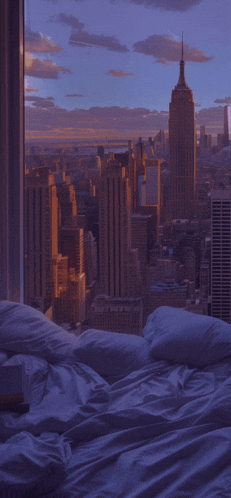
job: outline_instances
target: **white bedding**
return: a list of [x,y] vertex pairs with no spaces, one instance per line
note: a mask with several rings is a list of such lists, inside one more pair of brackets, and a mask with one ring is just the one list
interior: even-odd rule
[[[231,498],[231,360],[229,355],[231,340],[231,327],[218,320],[193,315],[170,308],[160,308],[151,315],[144,331],[144,338],[128,335],[97,331],[87,331],[79,339],[52,324],[40,313],[27,307],[2,301],[0,305],[0,360],[5,364],[23,363],[30,378],[30,411],[24,414],[0,413],[0,490],[19,490],[27,496],[39,496],[91,498],[188,498]],[[184,333],[184,348],[180,349],[178,361],[176,344],[181,338]],[[28,323],[33,313],[33,328],[23,326],[24,322]],[[222,347],[214,349],[215,338]],[[202,348],[206,349],[204,356],[199,353]],[[27,345],[23,354],[23,339]],[[195,336],[201,323],[200,335]],[[179,333],[177,337],[177,321]]]

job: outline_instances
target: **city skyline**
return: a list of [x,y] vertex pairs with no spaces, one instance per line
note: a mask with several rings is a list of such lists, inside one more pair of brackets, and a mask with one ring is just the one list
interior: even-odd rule
[[153,1],[125,2],[104,0],[99,3],[95,0],[69,1],[41,0],[38,6],[34,0],[25,0],[26,13],[25,26],[26,55],[25,59],[26,87],[26,139],[72,139],[76,137],[119,136],[149,136],[160,129],[168,129],[168,106],[170,101],[172,86],[178,75],[178,64],[180,57],[181,34],[184,30],[185,46],[186,76],[188,83],[195,95],[197,130],[202,123],[210,134],[222,133],[223,123],[223,106],[230,101],[229,83],[230,63],[227,56],[229,44],[228,7],[224,0],[218,6],[215,0],[190,1],[164,2]]

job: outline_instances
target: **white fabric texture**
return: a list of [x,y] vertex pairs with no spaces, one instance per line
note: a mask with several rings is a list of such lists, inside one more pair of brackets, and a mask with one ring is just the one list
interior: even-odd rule
[[53,362],[58,362],[62,361],[71,362],[75,359],[75,346],[77,338],[54,323],[39,311],[28,306],[17,303],[6,301],[0,301],[0,348],[9,351],[26,354],[33,354],[41,357]]
[[71,452],[69,443],[64,437],[54,433],[48,433],[44,432],[38,438],[26,432],[22,432],[12,437],[4,444],[0,445],[0,453],[1,457],[0,466],[0,490],[8,489],[12,491],[27,490],[34,487],[40,487],[44,491],[48,491],[52,488],[57,486],[63,480],[66,475],[65,469],[67,463],[71,457]]
[[[21,415],[8,412],[0,412],[0,491],[25,492],[27,497],[38,496],[44,498],[49,493],[51,498],[231,498],[230,482],[231,468],[230,454],[231,434],[231,361],[229,354],[230,330],[225,323],[170,308],[160,308],[150,317],[144,330],[145,338],[93,330],[87,331],[78,339],[58,327],[30,308],[0,302],[1,318],[0,339],[6,346],[3,365],[23,364],[30,386],[30,411]],[[158,351],[164,358],[158,359]]]
[[76,359],[81,362],[88,365],[103,377],[110,384],[119,380],[133,371],[137,370],[153,362],[150,345],[144,338],[134,335],[109,332],[93,329],[89,329],[78,338],[76,353]]
[[155,358],[190,364],[196,366],[205,366],[214,363],[226,357],[231,356],[231,325],[216,318],[194,314],[180,309],[164,306],[155,310],[149,317],[143,331],[144,338],[150,343],[152,354]]

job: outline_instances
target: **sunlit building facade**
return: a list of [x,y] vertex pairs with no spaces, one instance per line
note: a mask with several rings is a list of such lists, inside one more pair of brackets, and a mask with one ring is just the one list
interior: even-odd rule
[[56,186],[54,184],[54,175],[50,173],[47,167],[39,167],[27,172],[25,176],[25,303],[31,305],[35,305],[36,301],[39,302],[43,301],[45,308],[50,305],[54,295],[53,260],[58,256],[58,202]]

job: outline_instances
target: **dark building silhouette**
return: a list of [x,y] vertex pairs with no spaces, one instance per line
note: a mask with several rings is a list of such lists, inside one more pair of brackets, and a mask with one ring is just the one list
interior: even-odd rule
[[193,95],[191,90],[186,83],[184,71],[183,46],[183,39],[182,42],[182,57],[180,63],[180,74],[178,84],[173,88],[171,102],[169,108],[169,135],[170,157],[170,198],[169,213],[170,219],[190,219],[194,216],[195,196],[196,170],[196,145],[195,122]]
[[100,145],[98,145],[97,150],[97,155],[101,158],[105,157],[104,156],[105,150],[104,151],[104,146]]

